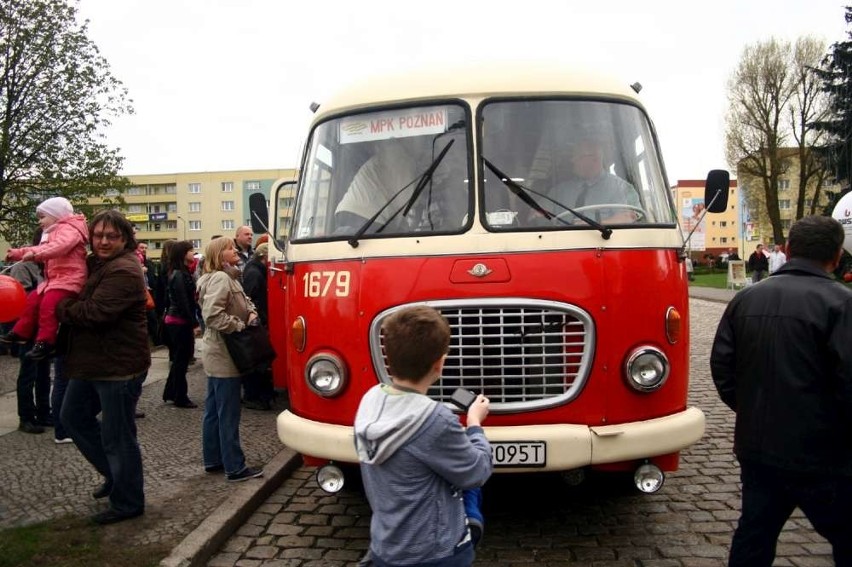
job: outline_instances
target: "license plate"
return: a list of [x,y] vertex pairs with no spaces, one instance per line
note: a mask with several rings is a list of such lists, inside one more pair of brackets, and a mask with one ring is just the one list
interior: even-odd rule
[[492,463],[496,467],[527,467],[544,466],[546,462],[546,446],[545,442],[491,442]]

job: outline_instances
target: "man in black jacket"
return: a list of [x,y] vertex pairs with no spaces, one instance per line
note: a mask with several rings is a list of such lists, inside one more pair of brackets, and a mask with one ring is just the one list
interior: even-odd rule
[[710,360],[713,379],[722,400],[736,413],[734,450],[741,467],[742,489],[742,512],[732,543],[729,566],[772,566],[778,535],[795,507],[801,508],[817,531],[832,544],[836,565],[852,565],[852,376],[852,292],[830,276],[841,256],[844,232],[840,224],[830,217],[810,216],[792,225],[787,245],[789,261],[763,283],[743,290],[730,302],[717,329]]
[[752,279],[753,283],[757,283],[763,279],[766,276],[769,266],[768,256],[764,252],[763,244],[758,244],[754,252],[750,256],[748,260],[748,267],[752,274]]

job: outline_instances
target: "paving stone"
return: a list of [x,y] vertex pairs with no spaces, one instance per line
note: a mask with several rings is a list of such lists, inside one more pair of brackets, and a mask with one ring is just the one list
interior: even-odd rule
[[[629,481],[590,478],[582,487],[567,487],[556,478],[534,475],[511,477],[496,474],[485,488],[486,531],[474,567],[721,567],[726,564],[731,538],[740,513],[740,482],[738,465],[732,453],[733,413],[719,400],[709,375],[709,350],[724,304],[694,299],[690,303],[692,338],[690,403],[704,410],[708,424],[704,438],[681,454],[680,470],[670,475],[660,493],[641,496],[630,490]],[[369,546],[370,508],[360,488],[348,486],[338,495],[328,495],[315,486],[313,467],[300,467],[265,503],[277,509],[260,508],[257,513],[273,515],[258,534],[247,536],[240,530],[236,536],[267,542],[270,536],[279,553],[263,565],[280,565],[283,560],[285,567],[353,567]],[[832,565],[830,548],[798,510],[782,531],[776,567],[819,567]],[[231,541],[223,549],[237,549]]]

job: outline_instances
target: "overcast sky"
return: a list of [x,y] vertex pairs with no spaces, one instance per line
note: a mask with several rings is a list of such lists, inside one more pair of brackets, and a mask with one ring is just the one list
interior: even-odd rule
[[429,0],[421,2],[397,0],[79,0],[80,16],[90,20],[89,35],[110,63],[114,75],[128,88],[137,113],[116,120],[107,138],[126,158],[123,174],[141,174],[296,167],[311,117],[310,102],[318,102],[355,78],[384,70],[451,61],[478,61],[498,58],[559,60],[597,68],[629,83],[638,81],[645,87],[640,95],[656,124],[671,184],[680,179],[701,179],[712,168],[727,168],[723,152],[726,85],[746,45],[774,37],[791,40],[808,34],[829,44],[846,39],[843,0],[717,0],[713,2],[612,0],[562,1],[526,0]]

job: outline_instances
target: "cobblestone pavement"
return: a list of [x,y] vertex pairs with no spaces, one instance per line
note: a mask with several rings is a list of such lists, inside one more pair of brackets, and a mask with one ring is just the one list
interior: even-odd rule
[[[137,420],[145,477],[146,513],[140,519],[105,527],[126,545],[160,543],[167,552],[191,531],[235,489],[235,485],[225,482],[222,475],[204,474],[201,456],[201,423],[206,386],[206,381],[200,362],[192,366],[188,375],[190,398],[200,405],[198,409],[180,409],[161,401],[162,388],[168,371],[167,350],[159,349],[153,353],[152,366],[138,407],[147,417]],[[105,501],[94,501],[90,492],[103,481],[72,444],[58,445],[54,443],[52,429],[45,433],[36,435],[13,431],[0,437],[0,529],[28,524],[69,515],[88,516],[105,508]],[[242,444],[250,465],[264,465],[283,448],[275,433],[275,418],[283,405],[268,413],[243,409],[241,423]],[[0,383],[8,392],[9,376],[17,374],[17,359],[4,355],[0,360]]]
[[[719,293],[705,300],[691,299],[692,354],[690,404],[699,406],[707,415],[707,432],[701,441],[682,453],[680,471],[669,476],[663,489],[653,496],[634,493],[626,479],[594,479],[572,489],[551,476],[532,477],[495,475],[485,489],[486,535],[478,551],[477,566],[584,565],[599,567],[723,567],[740,507],[739,469],[732,455],[733,414],[718,400],[709,375],[708,361],[711,342],[726,299],[734,294]],[[282,484],[207,564],[212,567],[334,567],[354,564],[368,546],[370,510],[355,481],[339,495],[327,495],[315,486],[312,468],[302,467]],[[833,565],[828,544],[815,533],[799,511],[786,525],[778,547],[777,566],[817,567]]]

